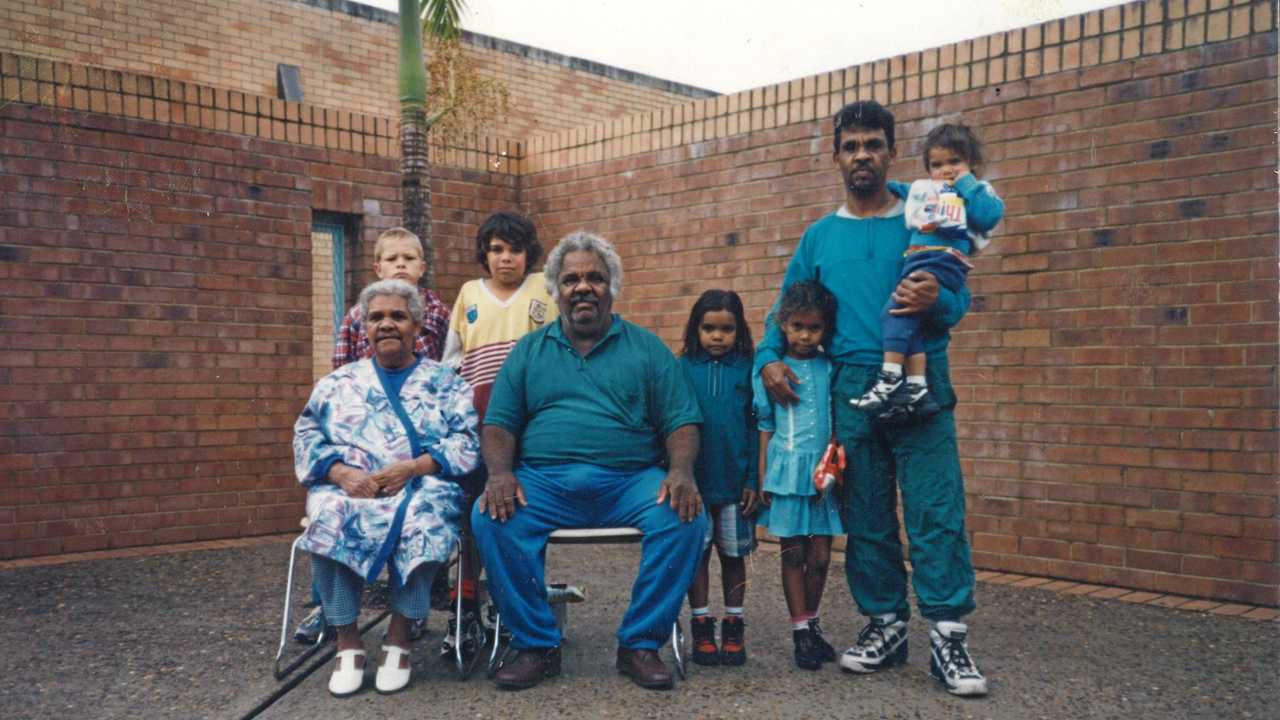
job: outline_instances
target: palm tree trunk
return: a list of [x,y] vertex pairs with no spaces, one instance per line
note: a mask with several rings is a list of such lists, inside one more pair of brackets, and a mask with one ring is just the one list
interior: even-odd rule
[[422,240],[426,270],[423,277],[425,287],[434,288],[434,246],[431,230],[431,213],[430,164],[425,111],[420,108],[402,108],[401,115],[400,134],[402,175],[401,182],[402,214],[403,225]]
[[426,269],[423,280],[426,287],[434,288],[434,245],[431,233],[430,169],[427,138],[428,128],[426,118],[427,86],[423,54],[421,18],[419,0],[399,0],[400,51],[398,73],[401,113],[400,136],[401,144],[402,184],[402,224],[422,240]]

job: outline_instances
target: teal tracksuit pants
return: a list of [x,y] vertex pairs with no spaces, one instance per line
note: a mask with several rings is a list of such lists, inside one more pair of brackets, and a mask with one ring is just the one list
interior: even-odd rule
[[895,613],[903,620],[908,619],[907,578],[899,532],[896,497],[901,490],[903,515],[913,570],[912,581],[921,615],[933,621],[957,620],[974,609],[974,576],[965,529],[964,487],[958,456],[953,410],[955,402],[945,357],[930,358],[927,376],[931,391],[943,410],[925,422],[905,427],[883,428],[872,422],[872,416],[849,405],[848,399],[861,396],[875,381],[879,366],[838,365],[832,384],[837,438],[846,449],[845,502],[845,525],[847,529],[846,576],[859,611],[866,616]]

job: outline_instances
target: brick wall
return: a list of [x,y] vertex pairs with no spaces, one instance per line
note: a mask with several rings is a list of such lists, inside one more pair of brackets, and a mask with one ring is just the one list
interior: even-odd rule
[[[772,86],[533,137],[504,156],[497,146],[441,151],[434,184],[437,257],[445,299],[476,272],[469,247],[476,223],[494,208],[520,206],[535,216],[547,241],[584,226],[618,242],[629,272],[620,309],[673,343],[694,296],[708,286],[729,286],[744,294],[757,329],[803,228],[840,201],[829,156],[828,116],[844,102],[869,96],[890,104],[900,120],[898,178],[914,177],[920,137],[939,120],[964,119],[982,130],[991,160],[987,174],[1008,201],[1008,217],[972,278],[976,305],[954,337],[953,357],[975,558],[979,567],[1277,605],[1277,289],[1275,141],[1276,37],[1272,6],[1265,2],[1167,0],[1136,3]],[[310,209],[349,213],[362,219],[352,287],[369,279],[371,239],[398,216],[392,126],[376,116],[276,101],[234,90],[0,54],[0,158],[0,322],[13,340],[0,359],[0,557],[290,529],[300,509],[288,468],[288,427],[310,384]]]
[[[210,86],[270,98],[276,96],[276,65],[282,63],[299,66],[308,103],[384,117],[398,117],[396,72],[398,38],[395,14],[339,0],[211,0],[175,3],[164,0],[46,0],[0,5],[0,51]],[[692,89],[482,36],[467,46],[483,72],[506,81],[511,94],[510,116],[485,131],[502,137],[523,138],[534,132],[576,126],[588,118],[614,117],[641,109],[656,109],[685,98]]]
[[845,101],[873,96],[889,104],[899,119],[897,179],[920,175],[919,141],[940,120],[962,120],[977,127],[988,144],[989,177],[1007,201],[1007,217],[971,278],[975,306],[956,333],[951,353],[975,561],[982,568],[1277,605],[1277,386],[1276,35],[1269,3],[1138,3],[793,82],[531,140],[522,198],[549,238],[587,227],[617,242],[628,272],[619,311],[655,330],[675,348],[691,302],[706,287],[729,287],[743,294],[757,333],[804,227],[839,204],[843,195],[830,160],[830,115]]
[[[158,80],[0,55],[0,82],[6,93],[0,121],[0,325],[6,336],[0,367],[0,558],[278,532],[295,528],[303,503],[291,471],[291,427],[312,385],[312,210],[345,214],[358,222],[360,267],[352,269],[353,286],[369,280],[373,240],[380,231],[399,223],[399,176],[395,159],[376,155],[378,134],[352,130],[350,114],[311,115],[309,106],[289,117],[232,109],[207,88],[188,84],[195,105],[155,97]],[[514,178],[463,168],[445,168],[434,178],[435,230],[446,296],[475,272],[461,261],[480,214],[516,203]],[[163,117],[142,119],[164,103]],[[300,143],[303,126],[314,145]]]

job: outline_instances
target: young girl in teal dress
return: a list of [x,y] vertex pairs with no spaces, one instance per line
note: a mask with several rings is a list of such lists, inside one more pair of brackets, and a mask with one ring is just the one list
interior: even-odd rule
[[[758,497],[758,440],[752,407],[751,376],[753,346],[741,299],[734,291],[714,289],[705,291],[694,304],[686,328],[681,361],[699,403],[703,418],[699,456],[695,468],[695,479],[708,513],[707,545],[688,595],[692,612],[693,660],[697,664],[738,666],[746,662],[744,604],[747,581],[746,557],[755,550],[755,514]],[[716,618],[709,613],[709,565],[713,546],[719,556],[725,613],[721,626],[721,645],[716,644]]]
[[801,399],[791,406],[772,403],[757,374],[753,382],[760,446],[762,510],[760,523],[780,539],[782,583],[792,625],[795,663],[803,669],[814,670],[835,658],[834,650],[823,636],[817,617],[828,569],[832,537],[844,533],[836,498],[832,492],[818,493],[812,477],[832,435],[830,377],[833,367],[823,348],[829,344],[834,329],[836,301],[830,291],[816,282],[801,282],[788,287],[774,315],[787,343],[784,361],[801,382],[793,388]]

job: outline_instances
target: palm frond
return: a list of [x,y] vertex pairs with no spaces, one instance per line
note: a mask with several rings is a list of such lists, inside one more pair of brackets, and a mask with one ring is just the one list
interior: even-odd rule
[[442,39],[456,39],[461,33],[460,16],[465,7],[465,0],[424,0],[421,10],[421,17],[424,31],[430,36]]

